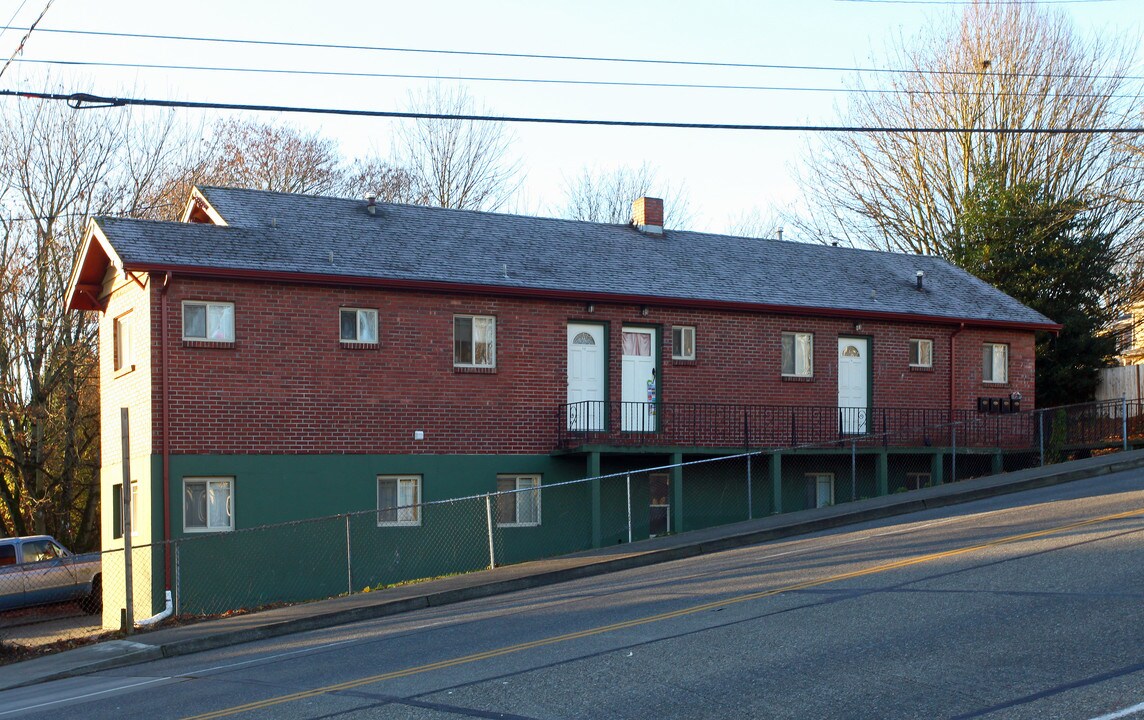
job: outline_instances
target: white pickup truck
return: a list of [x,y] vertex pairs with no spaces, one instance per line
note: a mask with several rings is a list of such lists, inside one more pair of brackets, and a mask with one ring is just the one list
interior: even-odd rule
[[51,537],[42,535],[13,538],[0,538],[0,611],[52,603],[75,601],[83,611],[92,614],[102,608],[101,557],[99,553],[73,554]]

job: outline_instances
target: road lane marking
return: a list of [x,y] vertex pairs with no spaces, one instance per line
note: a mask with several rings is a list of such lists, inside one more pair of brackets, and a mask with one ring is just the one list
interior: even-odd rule
[[1090,719],[1093,720],[1114,720],[1142,712],[1144,712],[1144,703],[1139,703],[1139,704],[1111,713]]
[[31,705],[23,706],[12,710],[0,711],[0,717],[20,713],[24,713],[68,702],[73,702],[86,700],[110,693],[123,691],[169,680],[169,677],[158,677],[139,682],[102,690]]
[[982,543],[890,562],[867,568],[710,602],[686,608],[481,652],[289,694],[189,717],[184,720],[212,720],[318,696],[352,689],[371,684],[449,668],[556,644],[687,616],[764,598],[909,567],[1021,541],[1035,539],[1107,522],[1144,515],[1144,507],[1133,510],[1097,517],[1060,526],[1003,537]]

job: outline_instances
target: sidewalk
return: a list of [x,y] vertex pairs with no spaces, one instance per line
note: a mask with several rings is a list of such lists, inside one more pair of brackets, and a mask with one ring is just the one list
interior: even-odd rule
[[110,641],[4,666],[0,674],[0,690],[8,689],[267,638],[357,622],[434,606],[440,606],[680,559],[853,524],[1144,467],[1144,449],[954,483],[819,509],[800,511],[632,543],[430,581],[222,619],[140,633],[127,640]]

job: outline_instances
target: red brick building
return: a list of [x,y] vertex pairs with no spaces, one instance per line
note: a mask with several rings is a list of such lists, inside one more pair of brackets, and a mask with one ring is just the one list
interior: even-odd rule
[[[100,312],[104,498],[122,491],[120,408],[129,408],[131,465],[145,541],[313,516],[549,483],[694,457],[844,440],[876,433],[893,436],[974,413],[1029,410],[1034,396],[1034,332],[1058,329],[1053,322],[954,266],[936,258],[662,229],[662,201],[643,197],[631,225],[613,225],[231,189],[196,188],[181,224],[106,218],[93,219],[70,283],[69,307]],[[759,512],[785,510],[803,502],[806,458],[783,467],[777,458],[770,464],[776,487]],[[684,481],[677,473],[672,489],[674,527],[684,527]],[[117,546],[111,503],[104,504],[104,547]],[[918,465],[941,480],[941,448]],[[511,524],[541,531],[539,509]],[[879,488],[893,487],[883,461]],[[405,511],[393,515],[394,525],[411,520]]]

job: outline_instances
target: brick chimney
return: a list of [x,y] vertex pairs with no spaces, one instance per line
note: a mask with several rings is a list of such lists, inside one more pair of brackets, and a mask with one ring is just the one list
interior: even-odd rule
[[633,223],[640,232],[648,235],[663,236],[663,202],[662,198],[642,197],[633,201]]

